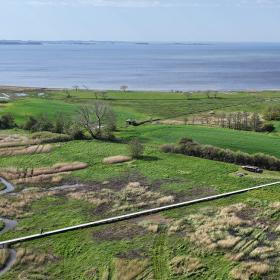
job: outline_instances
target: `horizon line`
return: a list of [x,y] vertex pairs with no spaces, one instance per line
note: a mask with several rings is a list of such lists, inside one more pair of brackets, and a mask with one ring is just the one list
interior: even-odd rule
[[52,39],[0,39],[0,42],[81,42],[102,43],[153,43],[172,43],[193,44],[205,44],[226,43],[266,43],[271,44],[276,43],[280,43],[280,39],[279,41],[242,41],[244,40],[238,41],[234,41],[212,40],[205,40],[207,41],[199,40],[191,41],[181,40],[154,40],[156,41],[150,40],[109,40],[111,39],[106,40],[84,39],[58,39],[60,40]]

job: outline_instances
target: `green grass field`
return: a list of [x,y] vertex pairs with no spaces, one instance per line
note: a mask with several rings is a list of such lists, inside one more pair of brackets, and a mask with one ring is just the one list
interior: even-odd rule
[[134,129],[127,130],[123,132],[125,138],[130,139],[136,137],[142,139],[144,142],[157,144],[170,143],[176,143],[183,137],[189,137],[202,144],[207,144],[234,150],[239,150],[250,153],[257,153],[259,152],[269,154],[280,158],[280,146],[279,137],[272,134],[268,134],[233,130],[229,129],[190,125],[184,126],[152,125],[154,126],[145,126]]
[[[31,234],[86,222],[155,206],[158,200],[172,196],[176,202],[226,192],[273,181],[280,180],[280,172],[266,171],[262,174],[251,174],[240,178],[234,173],[242,171],[239,166],[181,155],[161,153],[159,147],[165,143],[176,143],[183,137],[190,137],[201,143],[252,153],[260,152],[280,157],[280,139],[277,133],[269,134],[196,126],[145,125],[137,127],[125,127],[125,120],[129,118],[144,120],[152,117],[175,118],[212,110],[239,110],[258,111],[264,109],[264,102],[271,103],[280,98],[280,92],[218,94],[218,98],[207,98],[205,93],[192,94],[189,98],[177,93],[108,92],[104,101],[110,103],[116,112],[118,120],[118,131],[116,135],[122,142],[105,142],[93,140],[75,141],[54,144],[50,153],[1,157],[0,168],[31,168],[46,167],[63,162],[85,162],[89,168],[64,174],[62,183],[27,184],[16,187],[17,196],[0,197],[0,217],[16,219],[18,223],[15,229],[0,236],[2,240]],[[276,229],[279,225],[280,185],[269,188],[166,212],[153,216],[96,228],[90,228],[17,245],[18,258],[16,264],[0,279],[92,279],[131,280],[172,279],[176,280],[193,279],[232,280],[237,275],[235,269],[242,271],[248,262],[266,262],[270,269],[260,274],[250,267],[246,269],[251,273],[248,279],[279,279],[279,249],[280,235]],[[94,104],[95,96],[93,92],[72,92],[68,99],[63,92],[48,92],[47,97],[39,98],[33,92],[30,97],[17,99],[0,106],[0,113],[11,112],[19,123],[23,123],[27,115],[47,114],[51,117],[60,112],[72,118],[81,104]],[[145,145],[144,157],[124,164],[106,165],[101,162],[107,156],[128,155],[127,141],[138,137]],[[63,184],[82,183],[86,185],[85,193],[80,189],[53,192],[51,187]],[[201,235],[204,219],[209,225],[209,234],[198,243],[192,237]],[[24,130],[15,129],[1,132],[1,135],[20,134],[30,136]],[[234,237],[235,243],[232,248],[218,246],[223,241]],[[125,186],[130,182],[139,182],[143,188],[128,190]],[[231,210],[227,208],[242,203],[243,211]],[[263,253],[259,247],[271,247],[271,253]],[[229,221],[219,228],[219,221]],[[251,257],[260,251],[258,257]],[[29,189],[25,194],[21,189]],[[236,254],[244,256],[237,259]]]

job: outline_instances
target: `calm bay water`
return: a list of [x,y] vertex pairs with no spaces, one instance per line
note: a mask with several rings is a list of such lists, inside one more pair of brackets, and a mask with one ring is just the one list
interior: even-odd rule
[[0,45],[0,85],[9,85],[49,87],[70,87],[76,85],[99,89],[118,89],[123,84],[128,85],[130,89],[157,90],[233,90],[248,89],[252,90],[273,89],[280,89],[280,44],[192,44],[146,44],[124,43],[69,44],[49,44],[45,43],[41,45]]

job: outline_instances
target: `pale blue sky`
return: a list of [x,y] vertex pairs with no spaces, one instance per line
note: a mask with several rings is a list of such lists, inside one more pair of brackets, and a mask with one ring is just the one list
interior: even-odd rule
[[0,0],[1,15],[0,20],[0,39],[65,40],[69,39],[86,40],[112,40],[135,41],[251,41],[280,42],[280,0]]

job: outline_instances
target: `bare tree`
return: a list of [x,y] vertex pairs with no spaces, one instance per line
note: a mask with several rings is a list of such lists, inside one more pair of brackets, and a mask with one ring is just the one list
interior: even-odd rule
[[261,120],[260,115],[258,113],[254,112],[251,117],[250,120],[251,126],[254,131],[259,131],[262,123]]
[[95,91],[94,93],[96,101],[99,97],[99,92]]
[[76,93],[78,91],[79,87],[78,85],[74,85],[73,88],[74,90],[75,88]]
[[66,97],[67,98],[71,98],[71,94],[69,90],[67,89],[64,90]]
[[106,124],[109,119],[110,121],[110,126],[112,126],[112,120],[113,112],[110,106],[105,103],[98,101],[96,101],[93,106],[82,106],[78,111],[78,121],[81,126],[90,134],[93,139],[100,138],[102,134],[102,130],[103,128]]
[[194,126],[196,119],[194,115],[193,114],[192,119],[192,123]]
[[107,99],[107,92],[106,91],[102,91],[101,93],[102,97],[103,100]]
[[126,92],[128,90],[128,86],[127,85],[123,85],[120,87],[121,91]]
[[248,121],[249,123],[249,113],[245,111],[244,113],[243,111],[243,128],[244,130],[248,130],[249,126]]
[[227,115],[227,122],[228,128],[232,128],[232,121],[233,117],[231,112],[230,114]]

